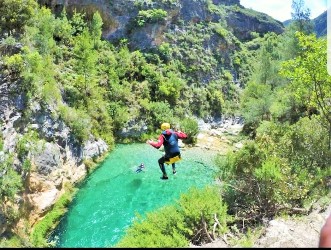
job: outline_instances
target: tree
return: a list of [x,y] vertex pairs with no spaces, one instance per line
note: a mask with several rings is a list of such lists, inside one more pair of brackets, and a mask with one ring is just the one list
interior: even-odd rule
[[26,25],[33,15],[35,10],[38,6],[35,0],[0,0],[0,11],[1,15],[0,20],[0,29],[9,35],[15,33],[19,34],[23,30],[25,23]]
[[285,60],[291,59],[296,56],[297,56],[300,50],[297,37],[295,36],[295,32],[302,32],[305,34],[309,34],[313,33],[314,29],[313,27],[313,23],[310,19],[310,10],[304,8],[304,0],[292,0],[292,11],[291,13],[292,17],[292,21],[290,25],[286,29],[282,37],[283,38],[282,45],[283,49],[282,58]]
[[98,11],[93,14],[93,16],[91,24],[91,34],[93,38],[94,42],[94,47],[97,48],[99,46],[102,33],[102,28],[103,22],[101,17]]
[[9,225],[13,222],[18,218],[18,214],[17,207],[15,204],[15,198],[17,194],[21,191],[23,186],[22,179],[19,173],[14,170],[13,163],[14,159],[12,154],[6,154],[0,161],[0,203],[1,201],[0,209],[5,217],[5,222]]
[[276,89],[275,88],[281,81],[279,78],[278,72],[280,65],[280,59],[281,59],[279,46],[281,46],[279,42],[280,38],[274,33],[267,33],[264,37],[257,55],[255,63],[253,64],[254,70],[252,75],[252,79],[257,83],[266,84],[270,85],[272,90]]
[[241,109],[244,117],[247,124],[253,125],[254,127],[258,125],[262,120],[270,120],[270,107],[272,103],[273,97],[273,93],[271,89],[270,85],[260,84],[250,82],[245,89],[242,96],[241,103]]
[[73,28],[68,19],[66,11],[66,8],[63,8],[59,18],[57,18],[57,21],[55,29],[55,33],[54,35],[56,40],[61,44],[61,43],[65,45],[70,45],[72,39],[72,35],[74,31]]
[[310,9],[304,7],[304,0],[293,0],[292,3],[292,10],[291,14],[293,22],[294,25],[297,31],[302,32],[306,34],[309,34],[313,32],[313,24],[311,20],[310,19]]
[[327,56],[326,39],[323,38],[317,39],[315,35],[305,35],[302,33],[297,33],[297,37],[299,41],[299,45],[302,51],[299,56],[284,63],[281,70],[281,74],[289,79],[290,81],[288,88],[298,100],[305,104],[308,113],[315,108],[320,115],[321,123],[329,130],[329,148],[331,151],[331,77],[327,71]]
[[76,86],[81,92],[81,96],[84,102],[84,105],[87,106],[87,99],[91,97],[93,89],[96,84],[96,80],[94,76],[96,76],[96,70],[97,54],[93,47],[93,39],[86,28],[78,37],[77,35],[74,51],[76,58],[76,63],[75,68],[78,74],[79,74],[76,80]]

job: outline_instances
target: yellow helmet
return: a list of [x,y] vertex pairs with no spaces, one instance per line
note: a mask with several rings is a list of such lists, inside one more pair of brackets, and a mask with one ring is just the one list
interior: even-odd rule
[[168,123],[162,123],[161,126],[161,130],[171,129],[170,128],[170,124]]

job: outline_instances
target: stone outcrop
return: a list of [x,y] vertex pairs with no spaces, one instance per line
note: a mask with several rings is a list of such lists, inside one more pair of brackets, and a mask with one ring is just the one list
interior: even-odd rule
[[[2,149],[0,149],[0,165],[12,154],[14,158],[13,167],[21,176],[25,185],[25,190],[17,195],[15,204],[10,205],[19,211],[24,207],[27,212],[24,216],[32,225],[35,223],[51,209],[54,204],[63,193],[65,183],[75,184],[84,178],[87,174],[87,169],[83,160],[94,159],[108,152],[108,146],[102,139],[96,139],[92,137],[82,145],[74,138],[69,127],[61,120],[52,116],[52,110],[43,108],[37,103],[33,103],[31,109],[31,114],[28,119],[22,114],[25,108],[25,98],[24,93],[20,88],[20,81],[0,75],[0,126],[1,132],[0,136],[3,143]],[[38,134],[37,139],[34,143],[24,145],[29,148],[28,157],[31,163],[30,171],[27,172],[23,170],[23,159],[21,159],[17,151],[17,144],[28,131],[33,131]],[[1,210],[4,206],[0,210],[0,235],[7,231],[8,227],[6,213]]]
[[[186,23],[195,22],[212,22],[217,23],[225,18],[223,16],[210,10],[206,0],[194,0],[160,1],[114,0],[110,1],[102,0],[95,1],[89,0],[74,0],[70,1],[58,0],[40,0],[39,2],[53,9],[54,12],[60,12],[65,5],[67,12],[74,10],[83,11],[90,17],[95,10],[98,10],[103,19],[103,37],[112,42],[116,42],[124,38],[129,40],[132,49],[136,49],[143,50],[155,48],[163,42],[167,40],[164,34],[172,29],[177,29],[179,20]],[[283,24],[267,15],[267,14],[251,11],[254,15],[248,14],[238,0],[212,0],[213,5],[235,6],[235,8],[227,8],[227,14],[225,19],[229,28],[239,40],[245,41],[251,39],[251,32],[256,32],[262,34],[269,32],[282,33],[284,28]],[[140,10],[148,10],[151,9],[164,9],[167,13],[166,20],[152,23],[147,23],[140,28],[136,23],[136,19]],[[209,44],[209,46],[215,46],[215,44]]]

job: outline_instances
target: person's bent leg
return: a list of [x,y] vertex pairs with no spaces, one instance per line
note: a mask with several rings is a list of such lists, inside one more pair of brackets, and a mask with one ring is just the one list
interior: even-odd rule
[[172,163],[172,166],[173,174],[176,174],[176,170],[175,163]]
[[168,179],[164,164],[165,160],[165,158],[163,155],[158,161],[159,166],[163,174],[162,179]]

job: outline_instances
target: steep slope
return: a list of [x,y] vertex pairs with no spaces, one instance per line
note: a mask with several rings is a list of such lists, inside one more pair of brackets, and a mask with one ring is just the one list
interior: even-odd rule
[[[268,32],[282,33],[284,27],[282,23],[265,14],[250,9],[246,9],[240,5],[240,0],[212,0],[214,1],[198,0],[194,1],[188,0],[160,1],[128,0],[116,0],[108,1],[104,0],[96,1],[89,0],[77,1],[40,0],[39,2],[53,9],[53,11],[59,13],[65,7],[68,12],[75,10],[84,12],[90,17],[94,11],[98,10],[103,18],[104,24],[104,37],[110,41],[115,42],[125,38],[129,40],[133,49],[147,50],[159,45],[166,40],[164,33],[177,28],[179,24],[184,23],[184,24],[209,22],[216,23],[226,21],[229,30],[231,30],[238,39],[242,41],[251,39],[251,32],[256,32],[262,35]],[[166,12],[166,16],[157,18],[151,10],[162,10]],[[143,18],[144,24],[140,25],[136,22]]]
[[[327,35],[327,11],[325,11],[317,17],[313,19],[312,20],[312,21],[314,25],[314,31],[317,37],[321,37]],[[290,19],[285,21],[284,20],[283,25],[286,27],[291,24],[292,20]]]
[[[15,196],[14,202],[7,200],[5,205],[0,207],[0,235],[7,233],[17,224],[16,231],[21,225],[24,229],[27,223],[32,227],[51,210],[54,204],[65,191],[67,186],[73,185],[82,180],[88,173],[87,161],[105,154],[108,150],[108,146],[103,140],[92,138],[84,143],[78,142],[67,125],[59,118],[55,117],[51,107],[42,108],[39,102],[34,102],[28,113],[26,93],[23,88],[22,79],[12,74],[7,74],[0,63],[0,127],[1,131],[0,138],[0,168],[2,177],[10,172],[12,166],[22,179],[24,189]],[[1,188],[5,187],[9,192],[13,188],[12,184],[1,181]],[[13,46],[12,53],[17,53],[21,47],[20,44]],[[20,214],[21,218],[13,217],[15,213]],[[11,177],[15,177],[14,173]]]
[[257,35],[262,36],[270,31],[279,34],[283,32],[284,28],[283,24],[267,15],[241,6],[239,0],[215,0],[211,1],[201,0],[165,0],[161,1],[149,0],[116,0],[108,1],[104,0],[96,1],[88,0],[78,1],[40,0],[39,2],[50,8],[56,13],[60,13],[64,7],[68,14],[77,11],[85,13],[87,17],[91,17],[96,10],[101,14],[103,21],[103,37],[116,45],[122,41],[127,41],[130,50],[137,50],[147,53],[157,53],[161,55],[163,60],[179,60],[185,67],[181,73],[188,81],[188,85],[205,86],[214,81],[220,82],[224,79],[233,79],[235,83],[245,84],[245,79],[240,79],[239,75],[246,75],[241,72],[241,66],[235,66],[236,53],[242,50],[242,43],[253,39]]
[[320,15],[314,19],[313,20],[315,29],[314,29],[317,36],[318,37],[324,36],[327,35],[327,10]]

